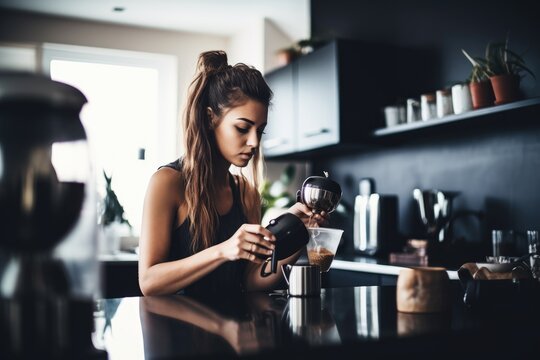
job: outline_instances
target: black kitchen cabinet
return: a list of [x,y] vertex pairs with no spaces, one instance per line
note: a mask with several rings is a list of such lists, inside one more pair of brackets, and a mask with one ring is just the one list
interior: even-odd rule
[[274,156],[291,153],[297,151],[296,138],[297,128],[298,126],[295,114],[296,110],[295,106],[294,73],[293,69],[297,64],[292,64],[275,71],[266,78],[267,82],[274,94],[268,117],[268,124],[265,130],[266,134],[264,136],[262,145],[266,156]]
[[299,59],[297,66],[297,94],[298,114],[297,151],[302,151],[339,143],[340,139],[340,118],[338,78],[337,43],[332,43],[314,54]]
[[266,156],[270,158],[285,155],[313,154],[316,150],[362,145],[368,142],[372,131],[382,126],[383,122],[381,110],[383,106],[396,101],[396,93],[403,90],[398,86],[392,86],[398,80],[395,63],[398,54],[395,48],[381,44],[367,44],[352,40],[334,40],[309,54],[301,57],[290,64],[267,74],[266,78],[274,93],[274,100],[269,112],[269,122],[262,145]]

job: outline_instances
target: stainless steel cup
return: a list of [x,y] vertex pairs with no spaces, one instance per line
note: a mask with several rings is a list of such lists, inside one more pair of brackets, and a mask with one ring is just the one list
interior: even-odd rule
[[316,265],[292,265],[288,264],[286,265],[282,265],[282,271],[285,279],[289,287],[289,291],[288,292],[290,296],[319,296],[321,289],[321,282],[320,267]]

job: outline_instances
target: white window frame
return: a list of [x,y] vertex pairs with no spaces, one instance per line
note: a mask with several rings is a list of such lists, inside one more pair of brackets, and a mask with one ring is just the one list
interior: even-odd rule
[[149,141],[155,148],[155,156],[148,160],[152,161],[155,168],[173,160],[177,155],[177,141],[178,127],[177,116],[178,112],[177,101],[178,94],[177,89],[177,57],[170,55],[94,47],[49,43],[43,43],[42,48],[42,67],[44,74],[50,76],[50,64],[52,60],[78,61],[127,66],[146,67],[158,69],[158,121],[156,125],[155,138]]

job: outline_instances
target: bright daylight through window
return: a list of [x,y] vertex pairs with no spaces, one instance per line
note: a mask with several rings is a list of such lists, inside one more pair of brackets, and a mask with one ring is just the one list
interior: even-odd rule
[[[88,101],[81,113],[80,117],[88,136],[98,192],[102,199],[105,195],[105,182],[103,171],[112,176],[112,185],[125,211],[125,216],[133,227],[133,235],[139,235],[143,200],[148,180],[158,166],[175,158],[176,138],[176,86],[170,83],[176,78],[175,62],[162,55],[143,54],[113,50],[60,46],[44,47],[45,69],[50,66],[50,75],[53,80],[61,81],[76,87],[84,93]],[[141,148],[145,151],[144,161],[140,159]],[[175,94],[169,93],[172,88]]]

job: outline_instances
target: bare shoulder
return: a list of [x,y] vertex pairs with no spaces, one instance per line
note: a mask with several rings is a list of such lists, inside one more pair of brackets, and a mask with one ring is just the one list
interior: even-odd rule
[[184,181],[181,172],[175,170],[167,167],[163,167],[155,172],[150,179],[148,187],[148,195],[159,199],[162,201],[177,203],[181,202],[183,197]]

